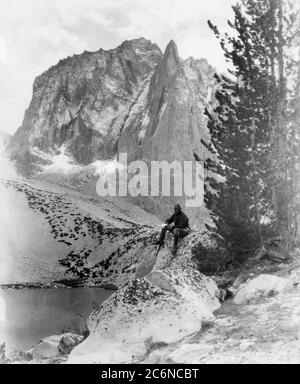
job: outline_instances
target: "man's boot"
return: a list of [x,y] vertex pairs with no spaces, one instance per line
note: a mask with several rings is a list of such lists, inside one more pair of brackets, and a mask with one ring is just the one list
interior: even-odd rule
[[157,245],[164,246],[164,241],[167,229],[167,226],[166,226],[162,228],[159,239],[153,243],[153,245]]
[[174,237],[174,241],[173,248],[171,252],[173,256],[175,256],[178,248],[178,237],[176,234]]

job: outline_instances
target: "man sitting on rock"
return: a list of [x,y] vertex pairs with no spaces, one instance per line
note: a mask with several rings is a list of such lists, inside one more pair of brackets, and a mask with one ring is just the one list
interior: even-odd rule
[[187,216],[183,213],[179,204],[174,205],[174,214],[170,218],[166,220],[166,224],[163,228],[161,232],[159,240],[154,243],[157,245],[163,246],[164,244],[165,236],[167,231],[173,233],[174,237],[174,243],[172,252],[174,256],[177,250],[178,244],[179,239],[185,237],[190,233],[189,220]]

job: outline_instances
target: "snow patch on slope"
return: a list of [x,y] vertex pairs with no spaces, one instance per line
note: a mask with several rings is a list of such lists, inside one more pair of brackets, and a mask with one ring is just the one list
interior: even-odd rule
[[138,135],[138,139],[141,140],[145,137],[146,133],[147,126],[149,125],[150,121],[149,111],[146,111],[145,115],[144,116],[142,121],[141,128]]
[[125,170],[127,168],[123,164],[118,162],[116,158],[112,159],[114,160],[104,160],[106,161],[98,160],[96,161],[91,164],[91,167],[95,169],[94,172],[97,175],[102,178],[106,178],[113,174],[116,170],[121,171]]
[[47,165],[45,166],[43,171],[46,173],[54,173],[56,172],[61,173],[65,175],[69,173],[73,173],[80,170],[81,166],[75,164],[73,159],[67,154],[66,153],[66,145],[62,145],[59,149],[59,154],[52,156],[51,160],[53,164]]
[[42,166],[41,174],[57,173],[65,175],[69,175],[81,172],[86,172],[102,178],[106,178],[113,174],[116,170],[121,171],[125,170],[127,168],[122,163],[118,162],[116,158],[111,159],[107,160],[97,160],[86,166],[77,164],[73,158],[68,154],[67,147],[64,143],[60,148],[56,149],[58,153],[54,155],[45,153],[40,151],[36,148],[32,149],[32,153],[49,162],[49,164]]

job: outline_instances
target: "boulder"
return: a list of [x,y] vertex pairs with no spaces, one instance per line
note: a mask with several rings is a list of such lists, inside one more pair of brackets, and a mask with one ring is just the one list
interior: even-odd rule
[[145,355],[156,348],[177,342],[186,336],[200,331],[203,322],[214,321],[214,311],[220,307],[219,297],[219,291],[215,282],[210,278],[205,276],[198,271],[191,259],[191,244],[195,237],[199,240],[199,232],[182,241],[176,257],[172,259],[168,258],[165,266],[159,265],[159,271],[155,266],[148,278],[136,278],[128,282],[112,295],[97,309],[90,316],[87,323],[90,334],[81,344],[74,348],[68,359],[68,363],[129,363],[142,361]]
[[59,349],[59,345],[61,336],[57,335],[53,335],[46,338],[42,340],[35,346],[34,346],[32,354],[34,360],[40,360],[54,358],[60,356],[61,353]]
[[234,303],[238,305],[245,304],[252,302],[252,303],[263,297],[267,297],[275,295],[279,293],[287,291],[293,288],[293,284],[290,280],[273,275],[261,274],[261,275],[249,281],[241,286],[237,291],[234,298]]
[[65,333],[61,335],[53,335],[41,340],[40,342],[29,351],[32,356],[34,360],[54,359],[62,357],[62,355],[69,354],[73,348],[81,342],[84,338],[83,336],[72,333]]
[[85,337],[80,335],[72,333],[66,333],[61,336],[59,344],[59,347],[58,347],[61,352],[65,354],[69,354],[75,346],[76,346],[83,341],[84,338]]

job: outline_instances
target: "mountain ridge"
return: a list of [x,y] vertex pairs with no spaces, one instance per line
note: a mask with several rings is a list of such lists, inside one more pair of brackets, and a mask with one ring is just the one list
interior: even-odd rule
[[[124,42],[114,49],[106,50],[101,49],[94,52],[86,52],[63,59],[36,78],[33,87],[33,97],[29,107],[26,111],[22,125],[15,134],[9,147],[12,158],[21,158],[26,151],[36,147],[46,152],[54,150],[64,143],[68,141],[69,150],[77,162],[87,164],[97,159],[106,159],[111,158],[119,151],[129,148],[129,153],[133,159],[144,157],[150,158],[158,156],[162,153],[152,155],[151,143],[145,143],[142,149],[134,151],[132,147],[122,137],[122,131],[125,126],[137,124],[140,131],[147,120],[145,113],[152,110],[153,119],[157,118],[158,113],[157,106],[161,107],[164,97],[168,97],[167,92],[174,84],[177,74],[181,71],[181,76],[186,77],[185,71],[190,60],[180,60],[175,42],[171,40],[163,54],[157,45],[143,38],[139,38]],[[141,101],[144,109],[137,116],[139,121],[128,121],[132,110],[144,90],[146,93]],[[207,63],[206,67],[207,71],[206,76],[213,77],[214,71]],[[141,140],[145,139],[146,134],[130,130]],[[199,61],[194,60],[193,71],[199,72]],[[155,131],[152,126],[147,137],[151,135]],[[82,147],[87,144],[84,154]],[[117,145],[121,138],[121,148]],[[144,118],[141,123],[141,113]]]
[[[26,176],[50,177],[49,172],[58,156],[64,157],[68,163],[62,172],[56,171],[53,180],[68,176],[69,164],[79,165],[80,173],[84,172],[82,168],[100,161],[113,161],[121,153],[127,153],[128,161],[142,160],[146,162],[165,160],[171,162],[175,160],[195,162],[195,153],[198,159],[204,159],[205,151],[200,139],[207,139],[208,133],[204,111],[213,103],[216,85],[214,77],[215,71],[205,59],[181,59],[175,42],[171,40],[163,53],[156,44],[143,38],[123,42],[115,49],[87,52],[64,59],[36,78],[33,87],[33,97],[24,117],[22,125],[12,138],[7,150],[20,173]],[[174,202],[174,198],[164,199],[157,211],[150,198],[145,202],[138,198],[134,202],[163,217]]]

